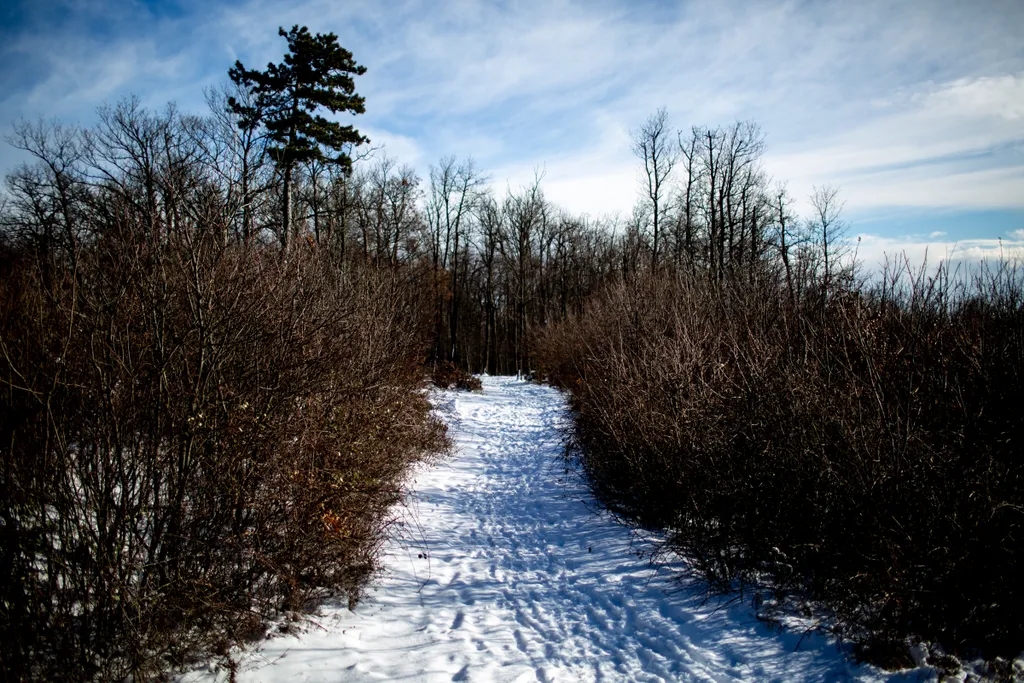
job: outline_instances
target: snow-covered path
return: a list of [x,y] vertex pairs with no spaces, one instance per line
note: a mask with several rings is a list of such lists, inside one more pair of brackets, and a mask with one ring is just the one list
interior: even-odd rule
[[[594,681],[875,680],[887,678],[871,668],[850,666],[823,637],[777,634],[753,618],[748,608],[707,603],[671,581],[668,571],[655,572],[647,558],[652,547],[595,508],[577,472],[565,470],[560,422],[564,418],[564,402],[556,390],[506,378],[484,378],[483,393],[439,393],[439,408],[449,416],[457,448],[453,459],[419,470],[403,524],[388,548],[384,572],[355,611],[328,605],[296,633],[267,640],[240,655],[239,679],[253,681]],[[189,681],[225,675],[208,669],[186,677]]]

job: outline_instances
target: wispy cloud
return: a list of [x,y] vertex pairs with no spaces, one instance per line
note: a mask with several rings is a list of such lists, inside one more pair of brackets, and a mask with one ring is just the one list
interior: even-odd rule
[[1012,239],[977,239],[953,241],[936,238],[922,238],[915,236],[886,236],[874,234],[859,234],[855,239],[857,260],[869,271],[877,271],[888,262],[905,259],[913,267],[927,266],[933,269],[941,262],[952,263],[985,261],[996,262],[1005,259],[1024,259],[1024,231],[1019,231]]
[[678,127],[756,119],[768,135],[767,167],[802,199],[813,185],[831,181],[840,185],[852,213],[887,207],[930,209],[1024,208],[1024,46],[1019,39],[1024,7],[1018,0],[989,0],[984,11],[954,0],[827,2],[729,0],[671,3],[648,0],[523,0],[516,2],[398,0],[390,4],[367,0],[236,0],[211,7],[196,0],[146,4],[138,0],[39,5],[20,0],[0,47],[0,123],[35,114],[87,120],[94,105],[134,92],[154,106],[172,98],[188,109],[202,107],[201,87],[223,81],[235,58],[255,67],[280,58],[284,48],[276,27],[303,23],[315,31],[333,31],[370,71],[358,81],[368,107],[360,127],[421,170],[443,155],[473,156],[498,185],[523,183],[544,167],[546,194],[571,209],[596,214],[628,210],[637,197],[636,164],[629,153],[628,132],[658,107],[666,106]]
[[1024,153],[1024,72],[996,77],[961,79],[939,85],[925,84],[914,90],[903,89],[885,100],[873,102],[873,116],[861,124],[799,151],[769,156],[770,169],[805,190],[826,177],[843,185],[851,204],[861,208],[880,206],[967,207],[1024,207]]

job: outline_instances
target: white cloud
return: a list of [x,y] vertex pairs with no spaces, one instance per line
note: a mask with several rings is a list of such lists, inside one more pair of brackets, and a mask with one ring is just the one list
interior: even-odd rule
[[956,163],[945,163],[921,169],[902,169],[855,176],[839,177],[843,195],[852,210],[878,207],[935,207],[965,209],[1024,209],[1024,165],[964,172]]
[[1024,72],[993,78],[962,79],[936,86],[928,84],[913,92],[901,92],[888,101],[875,103],[874,117],[828,139],[816,141],[797,151],[770,154],[766,164],[775,175],[789,179],[798,198],[809,194],[811,185],[827,179],[840,185],[852,209],[886,206],[1001,208],[1024,208],[1024,156],[1019,147],[1024,141]]
[[532,183],[537,173],[542,174],[542,186],[546,198],[560,207],[577,214],[588,214],[593,217],[623,213],[623,207],[630,207],[636,199],[636,177],[633,168],[619,164],[602,164],[599,160],[589,163],[576,160],[563,160],[534,167],[519,166],[502,169],[492,175],[492,188],[501,194],[507,187],[516,190]]
[[1024,208],[1024,53],[1018,38],[1024,7],[1018,0],[990,0],[985,12],[953,0],[901,3],[701,0],[685,3],[638,3],[631,0],[524,0],[516,2],[398,0],[394,2],[315,0],[249,0],[211,10],[194,0],[183,0],[186,16],[172,20],[118,20],[113,6],[91,5],[91,20],[108,18],[122,28],[108,39],[89,36],[82,26],[21,33],[12,42],[47,63],[46,75],[26,91],[0,93],[0,123],[20,115],[87,116],[96,105],[134,91],[154,106],[174,97],[185,107],[202,105],[201,86],[222,81],[236,57],[252,67],[279,60],[285,47],[276,27],[304,23],[314,31],[333,31],[369,71],[356,82],[368,109],[357,125],[394,155],[422,171],[443,155],[473,156],[497,185],[525,183],[543,166],[547,196],[575,211],[627,213],[637,196],[636,163],[628,151],[625,134],[659,106],[666,106],[678,127],[757,119],[768,135],[767,168],[803,202],[813,185],[831,181],[840,186],[849,211],[883,207]]
[[[361,133],[370,139],[370,148],[377,148],[388,155],[397,159],[400,163],[407,164],[416,168],[424,166],[429,160],[425,159],[423,151],[418,141],[410,137],[366,126],[360,128]],[[369,152],[368,148],[360,147],[358,152]]]
[[944,87],[926,95],[923,99],[926,107],[937,110],[948,116],[957,116],[967,118],[1002,119],[1012,122],[1018,122],[1024,119],[1024,73],[972,79],[963,78],[948,84]]
[[866,233],[855,236],[858,261],[869,271],[877,272],[888,260],[905,258],[912,267],[919,267],[927,263],[932,270],[941,262],[958,262],[997,261],[1001,259],[1024,259],[1024,234],[1018,234],[1015,240],[982,239],[954,241],[935,239],[922,240],[912,236],[892,237]]
[[629,132],[613,117],[598,115],[593,122],[604,144],[586,153],[566,153],[548,158],[539,164],[519,163],[499,167],[492,175],[493,185],[497,191],[510,187],[514,189],[531,183],[538,171],[543,173],[542,187],[548,199],[571,212],[581,214],[586,213],[594,217],[619,213],[627,213],[636,200],[639,187],[639,172],[630,149]]

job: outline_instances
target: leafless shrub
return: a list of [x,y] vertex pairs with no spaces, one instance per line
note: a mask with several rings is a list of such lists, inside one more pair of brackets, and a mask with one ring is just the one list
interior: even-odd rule
[[434,366],[431,376],[431,380],[434,385],[443,389],[454,388],[469,391],[478,391],[482,390],[481,380],[449,361],[439,361]]
[[[266,618],[281,609],[296,609],[327,589],[355,598],[372,568],[410,462],[445,447],[444,427],[431,416],[422,388],[422,364],[428,332],[401,271],[361,268],[336,262],[311,246],[282,260],[277,249],[227,240],[225,192],[205,180],[200,168],[183,157],[173,164],[119,172],[79,193],[77,211],[91,227],[90,237],[73,245],[73,258],[44,258],[14,246],[5,255],[0,292],[0,540],[0,566],[7,577],[0,590],[0,663],[7,677],[69,680],[147,678],[260,633]],[[153,145],[177,137],[173,121],[154,127]],[[112,144],[94,140],[99,149],[113,157]],[[132,111],[118,111],[130,128]]]
[[783,286],[755,288],[738,280],[716,288],[702,278],[653,278],[611,288],[582,315],[548,329],[539,342],[543,370],[571,392],[583,462],[607,502],[647,524],[664,527],[709,585],[724,590],[754,586],[808,597],[832,612],[841,631],[861,644],[861,654],[878,659],[910,635],[939,641],[952,653],[1013,656],[1020,651],[1024,597],[1018,582],[1024,492],[1019,442],[1024,418],[1017,407],[1024,402],[1024,278],[1017,264],[986,265],[973,272],[927,274],[903,262],[892,262],[878,284],[858,289],[830,284],[829,298],[810,296],[795,309]]

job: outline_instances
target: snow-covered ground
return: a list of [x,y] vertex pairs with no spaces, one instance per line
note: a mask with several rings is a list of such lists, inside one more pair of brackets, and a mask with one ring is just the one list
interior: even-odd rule
[[[252,681],[824,681],[916,680],[934,675],[925,670],[894,675],[850,664],[824,636],[778,633],[754,619],[748,606],[710,601],[672,581],[670,567],[653,568],[649,558],[654,547],[597,509],[579,475],[562,462],[564,402],[556,390],[509,378],[484,378],[483,393],[438,393],[436,403],[449,419],[457,448],[452,459],[419,470],[413,483],[413,494],[385,558],[385,570],[354,612],[341,605],[328,605],[292,633],[265,640],[236,655],[239,680]],[[227,673],[209,668],[186,675],[188,681],[224,679]]]

